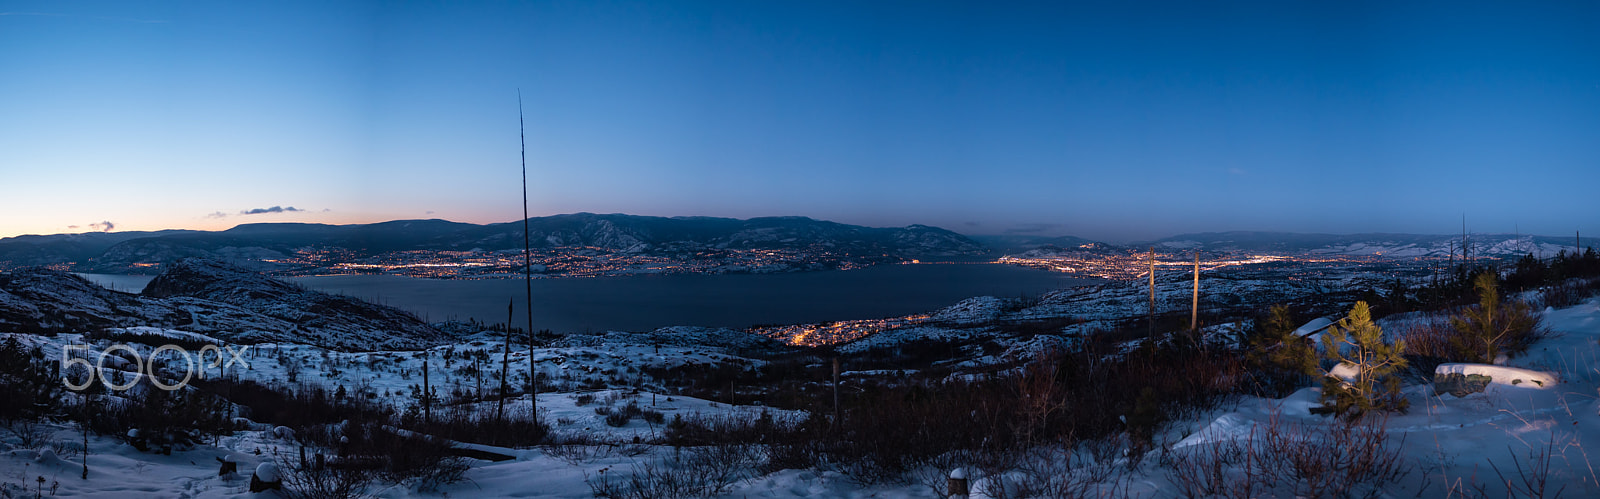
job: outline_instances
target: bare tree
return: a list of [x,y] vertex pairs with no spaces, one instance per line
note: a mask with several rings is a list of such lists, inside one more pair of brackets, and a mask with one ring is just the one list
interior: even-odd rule
[[508,379],[509,353],[511,346],[511,326],[514,315],[513,311],[514,307],[514,298],[508,302],[508,320],[506,324],[506,331],[504,343],[504,350],[502,362],[500,396],[496,414],[496,418],[503,420],[505,401],[508,395]]
[[1197,336],[1198,330],[1198,307],[1200,270],[1198,250],[1195,254],[1194,273],[1190,331]]
[[1148,337],[1153,340],[1155,336],[1154,326],[1155,320],[1156,298],[1155,292],[1156,286],[1155,259],[1155,253],[1152,245],[1149,249],[1149,320],[1148,318],[1149,329]]

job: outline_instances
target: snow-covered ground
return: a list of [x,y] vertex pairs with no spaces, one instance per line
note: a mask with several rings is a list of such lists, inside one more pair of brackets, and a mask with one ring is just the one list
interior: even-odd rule
[[[1556,384],[1492,382],[1484,392],[1461,397],[1435,393],[1428,383],[1405,387],[1411,411],[1389,417],[1383,430],[1400,451],[1408,474],[1376,494],[1381,497],[1505,494],[1507,478],[1519,483],[1530,466],[1546,463],[1550,493],[1561,487],[1567,497],[1600,497],[1600,308],[1600,298],[1574,307],[1544,312],[1546,323],[1557,333],[1506,366],[1552,374]],[[538,395],[540,412],[558,434],[585,434],[607,443],[578,450],[567,448],[493,449],[515,458],[497,462],[474,460],[463,481],[423,491],[415,484],[386,484],[368,492],[380,497],[593,497],[590,484],[607,476],[618,477],[674,459],[673,447],[631,444],[651,441],[662,433],[661,425],[636,419],[619,428],[606,425],[593,408],[633,402],[671,417],[675,414],[756,418],[764,411],[778,418],[803,417],[797,413],[660,393],[642,368],[694,364],[759,365],[761,361],[739,356],[724,348],[694,346],[719,332],[689,328],[655,337],[617,334],[574,340],[530,352],[540,372],[567,389]],[[89,479],[80,479],[81,465],[73,445],[81,439],[74,423],[45,424],[54,444],[28,444],[0,429],[0,489],[13,496],[134,497],[276,497],[276,492],[248,493],[250,469],[297,450],[297,445],[260,426],[221,439],[220,444],[175,451],[169,456],[140,452],[114,438],[90,437]],[[1169,466],[1172,458],[1263,433],[1271,426],[1324,428],[1329,419],[1308,413],[1317,404],[1318,388],[1307,388],[1282,399],[1243,398],[1207,416],[1172,424],[1156,442],[1169,448],[1169,459],[1148,459],[1120,484],[1115,494],[1168,497],[1180,495]],[[335,352],[304,345],[253,345],[243,357],[252,366],[232,372],[244,378],[284,382],[291,376],[302,382],[344,387],[398,403],[420,379],[422,352]],[[933,489],[913,479],[910,483],[862,486],[831,470],[785,470],[763,475],[749,468],[723,492],[726,497],[809,498],[866,497],[893,498],[938,498]],[[480,371],[484,390],[494,390],[500,349],[492,333],[428,350],[430,374],[442,393],[478,390]],[[18,336],[58,359],[63,346],[83,340],[78,335]],[[205,341],[188,332],[130,328],[126,333]],[[525,379],[530,351],[512,349],[513,378]],[[240,462],[241,474],[218,476],[218,458],[231,455]],[[592,379],[613,385],[609,389],[583,390]],[[525,395],[511,403],[511,410],[525,410],[529,402]],[[1497,374],[1496,368],[1460,368],[1461,372]],[[580,394],[595,399],[580,406]]]
[[[1403,462],[1411,467],[1408,475],[1379,494],[1384,497],[1492,496],[1506,496],[1508,478],[1521,487],[1524,471],[1541,462],[1548,462],[1547,497],[1564,487],[1566,497],[1600,497],[1600,395],[1600,300],[1592,299],[1574,308],[1544,311],[1546,323],[1559,335],[1536,344],[1527,355],[1510,360],[1506,366],[1444,365],[1443,371],[1496,375],[1485,391],[1461,397],[1435,392],[1430,384],[1409,385],[1403,390],[1410,403],[1409,413],[1390,416],[1385,426],[1391,443],[1402,446]],[[1273,422],[1286,427],[1327,425],[1328,417],[1310,414],[1309,409],[1319,405],[1320,388],[1305,388],[1283,399],[1247,398],[1230,410],[1196,426],[1173,430],[1190,433],[1173,445],[1175,452],[1201,449],[1221,441],[1246,439],[1263,433]],[[1513,382],[1524,378],[1541,379],[1543,375],[1554,375],[1556,383]],[[1152,487],[1152,492],[1172,492],[1171,483]]]

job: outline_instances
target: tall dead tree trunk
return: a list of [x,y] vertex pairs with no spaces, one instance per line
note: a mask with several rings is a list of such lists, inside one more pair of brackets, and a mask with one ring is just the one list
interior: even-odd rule
[[533,415],[534,419],[539,419],[539,371],[538,366],[533,366],[533,329],[528,329],[528,401],[533,407]]
[[1200,267],[1199,263],[1200,261],[1198,252],[1196,251],[1194,265],[1193,290],[1190,331],[1195,335],[1198,340],[1198,308]]
[[530,400],[535,420],[537,420],[537,372],[533,363],[533,350],[534,338],[531,284],[531,247],[527,192],[526,156],[525,123],[523,117],[521,93],[519,88],[518,92],[519,112],[519,138],[521,145],[522,197],[524,232],[525,281],[527,326],[530,343],[529,359],[530,373]]
[[82,426],[82,437],[83,441],[82,460],[82,472],[81,479],[87,480],[88,474],[87,459],[90,452],[89,443],[89,430],[91,415],[90,411],[92,407],[91,404],[93,395],[86,392],[82,396],[84,408],[84,420]]
[[511,333],[511,325],[514,318],[514,298],[508,301],[508,319],[506,323],[506,332],[504,342],[504,350],[502,362],[501,382],[500,391],[500,398],[497,410],[497,419],[503,421],[505,402],[508,395],[508,380],[509,352],[512,344]]
[[833,360],[833,381],[832,385],[834,408],[834,414],[833,423],[835,428],[838,428],[841,423],[841,413],[839,393],[839,385],[841,373],[840,359],[836,356]]
[[1155,319],[1156,299],[1155,288],[1156,290],[1155,255],[1153,245],[1149,249],[1149,312],[1148,319],[1149,329],[1147,337],[1153,341],[1155,337]]
[[431,355],[431,350],[425,348],[424,352],[423,375],[423,386],[422,399],[424,419],[424,425],[427,426],[431,421],[431,403],[432,395],[429,374],[429,358]]

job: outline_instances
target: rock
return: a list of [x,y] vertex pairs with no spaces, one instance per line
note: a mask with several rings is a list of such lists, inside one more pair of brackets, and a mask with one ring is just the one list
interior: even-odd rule
[[220,465],[218,476],[225,476],[231,474],[237,473],[238,460],[237,456],[230,454],[229,456],[216,458]]
[[1434,393],[1448,393],[1459,398],[1475,393],[1482,393],[1492,381],[1492,377],[1476,374],[1466,375],[1458,373],[1448,373],[1444,374],[1436,374],[1433,381]]
[[950,474],[947,483],[948,496],[953,498],[958,497],[966,497],[969,493],[969,485],[965,470],[964,468],[956,467]]

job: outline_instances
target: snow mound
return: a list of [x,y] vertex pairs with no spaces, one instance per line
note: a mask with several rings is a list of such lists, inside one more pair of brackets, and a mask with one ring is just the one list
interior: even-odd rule
[[1249,437],[1257,423],[1238,414],[1226,414],[1214,420],[1211,424],[1199,431],[1181,440],[1172,446],[1174,450],[1185,447],[1210,443],[1230,441]]
[[1342,362],[1327,372],[1327,376],[1338,378],[1347,382],[1353,382],[1359,374],[1359,370],[1357,366],[1347,362]]
[[264,482],[279,482],[279,470],[276,464],[269,462],[259,464],[255,471],[255,476],[260,480]]

